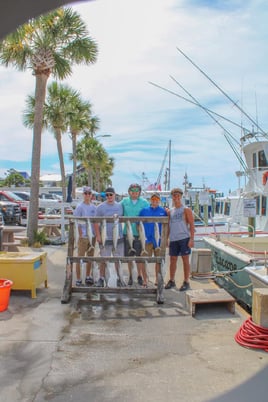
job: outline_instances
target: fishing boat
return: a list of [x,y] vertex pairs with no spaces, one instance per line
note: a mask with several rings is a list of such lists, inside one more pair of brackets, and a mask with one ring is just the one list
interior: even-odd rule
[[245,173],[246,179],[245,186],[226,197],[216,198],[216,210],[215,217],[228,219],[228,230],[226,234],[221,233],[205,238],[204,243],[212,250],[212,270],[216,276],[215,279],[218,284],[223,287],[250,309],[252,302],[252,289],[257,286],[268,287],[266,263],[268,252],[268,207],[267,203],[268,193],[268,145],[267,134],[251,132],[241,138],[241,147],[244,154],[246,165]]

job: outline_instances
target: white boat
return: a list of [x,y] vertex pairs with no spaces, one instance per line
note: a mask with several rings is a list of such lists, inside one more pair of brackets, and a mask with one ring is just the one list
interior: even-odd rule
[[246,167],[244,174],[246,182],[244,187],[225,197],[216,198],[215,214],[214,219],[226,219],[228,223],[228,230],[224,233],[217,233],[213,236],[204,237],[204,242],[212,251],[212,270],[215,275],[216,282],[248,307],[251,308],[253,286],[268,287],[266,261],[268,254],[268,207],[267,203],[268,195],[268,142],[266,134],[252,132],[241,138],[241,148],[244,154]]

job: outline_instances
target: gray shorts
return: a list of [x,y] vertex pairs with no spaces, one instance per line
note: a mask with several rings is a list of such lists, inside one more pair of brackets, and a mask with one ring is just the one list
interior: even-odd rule
[[117,244],[117,247],[114,251],[112,242],[106,242],[105,247],[100,247],[100,256],[103,257],[108,257],[112,256],[116,257],[120,257],[124,256],[124,242],[119,240]]

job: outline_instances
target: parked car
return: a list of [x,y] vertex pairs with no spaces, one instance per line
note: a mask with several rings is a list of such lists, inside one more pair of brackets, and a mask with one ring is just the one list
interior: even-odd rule
[[21,198],[25,201],[30,201],[30,192],[20,191],[14,191],[12,192]]
[[3,222],[5,224],[10,224],[8,225],[17,224],[21,224],[21,210],[20,206],[16,203],[11,202],[4,200],[0,201],[0,212],[2,216]]
[[11,191],[1,190],[0,193],[0,200],[4,201],[8,201],[13,202],[19,204],[21,211],[22,218],[26,219],[27,215],[28,201],[26,201],[24,200],[13,192]]

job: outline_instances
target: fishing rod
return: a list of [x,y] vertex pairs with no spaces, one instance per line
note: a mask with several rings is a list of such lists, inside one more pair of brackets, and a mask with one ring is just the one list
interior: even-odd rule
[[[199,107],[205,111],[207,111],[219,117],[236,126],[245,132],[251,133],[249,132],[251,131],[247,129],[241,125],[227,118],[216,112],[209,109],[202,105],[195,102],[180,95],[175,92],[174,92],[155,83],[149,81],[149,85],[150,84],[169,93],[182,99],[187,102]],[[234,139],[234,140],[238,143],[238,141]]]
[[[247,167],[244,161],[241,157],[241,156],[230,140],[230,138],[227,138],[227,135],[232,138],[232,140],[238,144],[240,147],[240,144],[233,136],[228,130],[226,130],[224,126],[207,110],[205,110],[208,115],[224,130],[224,135],[226,139],[242,167],[246,174],[247,168]],[[198,106],[202,106],[198,100],[190,94],[190,92],[185,89],[174,77],[170,76],[171,79],[189,96],[194,100]]]
[[179,48],[177,47],[175,48],[199,71],[227,98],[235,107],[239,109],[239,111],[243,113],[262,133],[266,135],[266,134],[262,129],[243,109],[218,85],[196,64]]

